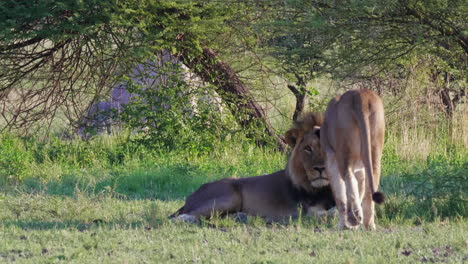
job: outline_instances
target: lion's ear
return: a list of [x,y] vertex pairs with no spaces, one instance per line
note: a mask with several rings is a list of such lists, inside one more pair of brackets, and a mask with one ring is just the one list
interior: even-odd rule
[[296,144],[297,139],[299,132],[299,130],[295,128],[288,130],[285,134],[285,140],[288,145],[293,146]]
[[318,126],[314,126],[313,131],[315,135],[319,138],[320,138],[320,127]]

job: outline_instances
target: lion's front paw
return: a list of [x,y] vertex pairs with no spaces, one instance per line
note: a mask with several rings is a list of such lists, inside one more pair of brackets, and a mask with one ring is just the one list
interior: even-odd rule
[[352,225],[352,227],[361,225],[363,221],[362,212],[361,210],[357,209],[353,210],[349,210],[347,213],[348,222],[351,227]]

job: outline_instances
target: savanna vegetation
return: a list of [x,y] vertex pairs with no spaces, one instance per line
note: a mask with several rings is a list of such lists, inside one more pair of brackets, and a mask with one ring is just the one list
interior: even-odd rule
[[[468,261],[468,108],[466,103],[468,50],[467,27],[468,10],[464,1],[453,0],[277,1],[130,1],[104,0],[14,1],[0,1],[0,262],[41,263],[167,263],[205,262],[224,263],[406,263],[429,262],[463,263]],[[244,177],[270,173],[284,168],[288,152],[282,135],[299,115],[306,111],[323,111],[331,97],[353,88],[367,88],[376,91],[384,100],[387,126],[380,188],[388,198],[386,203],[377,207],[377,231],[337,231],[335,217],[322,222],[304,216],[279,224],[266,223],[261,218],[249,218],[245,224],[232,219],[216,217],[194,224],[171,222],[167,217],[182,205],[185,197],[205,182],[227,177]],[[129,99],[122,100],[121,90]]]

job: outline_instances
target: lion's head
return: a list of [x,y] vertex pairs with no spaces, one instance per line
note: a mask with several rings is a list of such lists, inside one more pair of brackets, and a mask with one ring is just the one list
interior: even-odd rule
[[292,147],[292,149],[287,166],[287,172],[293,183],[296,187],[300,187],[308,191],[312,191],[316,188],[320,188],[329,185],[328,178],[325,171],[325,157],[320,146],[320,127],[323,122],[323,115],[316,113],[308,113],[300,120],[296,121],[292,129],[286,132],[285,137],[286,142]]

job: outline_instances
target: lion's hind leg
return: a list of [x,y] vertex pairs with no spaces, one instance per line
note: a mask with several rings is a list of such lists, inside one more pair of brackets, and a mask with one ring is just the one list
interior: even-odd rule
[[338,166],[335,154],[332,152],[327,152],[326,168],[328,177],[329,177],[330,184],[332,188],[338,214],[339,218],[338,228],[339,230],[347,228],[347,214],[346,216],[347,208],[347,203],[346,190],[345,183],[338,167]]
[[197,217],[210,217],[217,214],[221,215],[225,215],[231,213],[236,212],[240,210],[240,196],[236,193],[230,193],[225,195],[208,200],[204,202],[197,207],[188,213]]
[[222,215],[239,211],[241,204],[241,197],[239,188],[236,184],[235,179],[224,179],[202,185],[199,189],[190,195],[186,200],[185,205],[172,215],[186,222],[194,222],[192,218],[199,220],[200,217],[210,217],[217,214]]
[[374,205],[375,205],[372,199],[372,195],[369,190],[371,189],[367,188],[366,187],[364,198],[362,202],[363,211],[364,215],[364,224],[365,228],[369,230],[373,230],[375,229],[374,216]]
[[356,228],[362,223],[363,219],[363,210],[361,204],[361,196],[359,192],[359,185],[360,179],[357,179],[356,175],[352,167],[348,167],[346,172],[345,179],[346,190],[348,205],[347,218],[348,216],[348,222],[352,228]]
[[363,216],[363,224],[367,230],[375,230],[374,215],[374,202],[373,202],[371,190],[368,184],[371,184],[366,180],[365,169],[360,169],[354,172],[358,180],[359,186],[359,193],[360,193]]
[[184,206],[183,206],[175,212],[169,216],[169,219],[172,219],[180,215],[184,210]]

